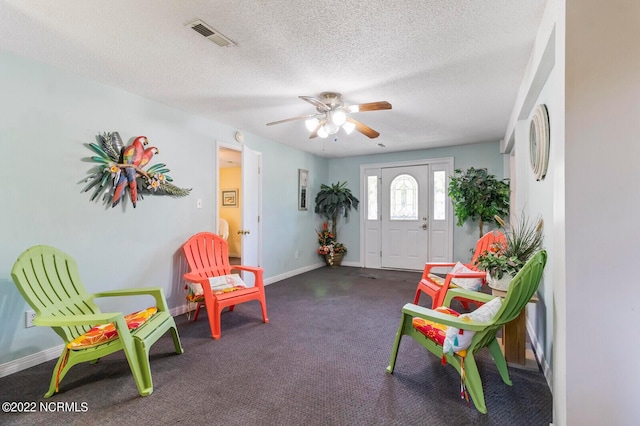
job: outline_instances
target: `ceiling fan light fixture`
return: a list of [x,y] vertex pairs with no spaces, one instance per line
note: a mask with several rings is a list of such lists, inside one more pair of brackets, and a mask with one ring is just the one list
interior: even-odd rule
[[343,130],[348,134],[348,135],[352,133],[356,126],[353,122],[347,121],[342,125]]
[[352,118],[350,114],[361,112],[384,110],[388,110],[392,108],[391,104],[386,101],[371,102],[354,105],[345,105],[340,93],[332,92],[322,92],[320,97],[310,96],[299,96],[299,98],[314,106],[316,111],[315,113],[303,115],[282,120],[267,123],[267,126],[303,119],[305,120],[305,126],[310,133],[309,139],[313,139],[317,137],[325,138],[331,135],[336,135],[342,127],[346,134],[350,135],[354,130],[371,139],[377,138],[380,133],[359,121]]
[[305,122],[305,125],[308,131],[311,132],[315,131],[319,124],[319,122],[318,118],[314,117],[309,119],[308,118]]
[[326,130],[324,125],[318,129],[317,134],[320,138],[327,138],[329,134]]
[[327,134],[331,135],[335,134],[339,131],[340,127],[340,126],[337,125],[330,120],[328,120],[326,124],[323,127]]
[[344,109],[343,108],[339,108],[335,110],[330,112],[331,116],[331,122],[338,126],[342,126],[346,121],[347,117],[347,115]]

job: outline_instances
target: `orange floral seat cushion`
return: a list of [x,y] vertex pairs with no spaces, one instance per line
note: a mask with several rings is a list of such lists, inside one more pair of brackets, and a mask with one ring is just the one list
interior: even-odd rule
[[[414,317],[412,321],[412,326],[426,337],[444,348],[442,353],[451,354],[455,353],[462,357],[466,356],[466,350],[470,345],[475,332],[441,324],[418,317]],[[442,306],[435,309],[435,311],[457,317],[464,321],[485,323],[489,321],[495,316],[502,306],[502,299],[497,297],[484,304],[474,311],[469,313],[461,314],[452,309]]]
[[[246,285],[239,274],[231,274],[227,275],[219,276],[208,278],[212,293],[216,295],[241,290],[247,288]],[[188,292],[186,297],[189,302],[204,302],[204,296],[201,284],[188,283],[187,288]]]
[[[413,327],[432,341],[442,346],[446,337],[446,331],[448,327],[445,325],[414,316],[412,323]],[[442,306],[435,309],[435,311],[457,317],[460,315],[457,311],[443,306]]]
[[[107,342],[117,338],[117,331],[113,323],[99,325],[92,328],[88,331],[72,341],[67,345],[68,349],[75,350],[90,348]],[[133,331],[141,326],[157,312],[157,307],[152,307],[124,316],[129,330]]]

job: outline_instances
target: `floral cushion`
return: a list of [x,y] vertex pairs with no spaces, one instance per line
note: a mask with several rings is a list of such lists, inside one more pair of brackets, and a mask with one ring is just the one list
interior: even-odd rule
[[[222,276],[210,277],[209,280],[210,287],[213,294],[222,294],[247,288],[239,274],[231,274]],[[187,300],[191,302],[200,302],[204,301],[202,286],[198,284],[188,283],[188,289]]]
[[[456,353],[462,357],[466,356],[466,350],[470,344],[475,332],[467,330],[463,330],[417,317],[414,317],[412,321],[413,327],[428,338],[443,347],[443,353],[451,354]],[[466,321],[486,322],[492,319],[498,311],[501,306],[501,298],[498,297],[486,303],[471,313],[461,314],[454,310],[446,307],[437,307],[435,311],[451,315]]]
[[444,278],[432,273],[429,274],[429,279],[439,286],[443,286],[445,281],[445,278]]
[[[88,331],[70,342],[67,346],[69,349],[76,350],[89,348],[111,341],[117,337],[117,331],[113,323],[99,325],[92,328]],[[157,312],[157,307],[152,307],[127,315],[124,318],[130,331],[133,331],[141,326]]]
[[[447,326],[436,322],[430,321],[424,318],[414,317],[412,322],[413,327],[428,338],[438,344],[443,345],[446,334]],[[460,314],[454,310],[443,306],[434,309],[438,312],[458,317]]]

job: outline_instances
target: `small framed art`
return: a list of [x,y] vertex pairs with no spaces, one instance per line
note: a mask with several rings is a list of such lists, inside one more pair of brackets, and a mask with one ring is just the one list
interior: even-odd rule
[[298,169],[298,210],[304,211],[308,210],[308,191],[309,171],[302,169]]
[[238,202],[237,198],[238,194],[238,190],[236,189],[224,189],[226,190],[222,190],[221,199],[222,197],[222,206],[225,207],[236,207],[238,206]]

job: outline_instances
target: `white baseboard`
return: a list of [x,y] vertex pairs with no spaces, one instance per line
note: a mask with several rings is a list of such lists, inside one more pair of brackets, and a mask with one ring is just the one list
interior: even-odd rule
[[263,284],[267,285],[289,278],[306,272],[320,268],[325,266],[325,262],[318,263],[308,266],[290,271],[271,277],[265,279]]
[[[1,364],[0,365],[0,377],[4,377],[51,360],[57,359],[64,348],[64,344],[61,344],[36,353]],[[170,309],[171,316],[175,317],[187,313],[187,304]]]
[[552,371],[546,359],[543,348],[542,344],[540,343],[537,335],[532,324],[527,320],[526,325],[527,331],[529,334],[536,357],[542,369],[548,385],[550,390],[553,392],[552,381]]
[[4,377],[23,370],[40,364],[58,358],[62,352],[64,344],[59,345],[15,360],[0,364],[0,377]]

